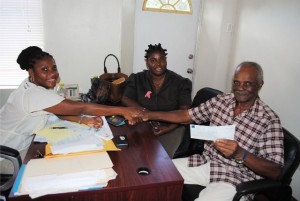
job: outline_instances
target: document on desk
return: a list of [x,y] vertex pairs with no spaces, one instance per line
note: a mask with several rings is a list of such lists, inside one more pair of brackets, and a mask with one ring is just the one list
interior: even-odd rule
[[66,154],[87,151],[95,151],[104,150],[105,143],[104,140],[112,140],[113,136],[112,132],[105,118],[102,117],[103,122],[103,126],[99,129],[91,128],[85,125],[63,120],[57,121],[53,124],[49,124],[47,127],[36,132],[37,138],[35,138],[35,141],[38,141],[40,136],[46,139],[46,143],[47,142],[51,144],[51,150],[52,154]]
[[36,132],[36,137],[33,141],[39,142],[43,142],[45,141],[49,143],[55,143],[78,134],[92,134],[99,138],[106,140],[110,140],[114,137],[105,117],[101,117],[103,121],[103,125],[101,128],[97,129],[91,128],[85,125],[72,122],[63,120],[57,121],[57,120],[53,122],[56,122],[52,124],[48,124],[48,126]]
[[100,188],[106,186],[109,180],[115,179],[117,174],[112,168],[113,164],[107,152],[103,152],[99,153],[91,154],[69,157],[44,159],[33,159],[29,161],[25,168],[24,173],[21,179],[19,187],[14,187],[15,190],[14,195],[29,194],[32,199],[43,195],[50,194],[69,192],[94,188]]
[[197,125],[191,124],[190,126],[191,138],[205,140],[214,141],[218,139],[228,139],[232,140],[234,139],[235,129],[235,125],[219,126],[207,126]]
[[78,134],[52,144],[50,147],[52,154],[66,154],[79,152],[86,151],[91,151],[102,150],[104,149],[104,145],[103,140],[98,138],[94,135],[91,133],[80,133]]
[[72,156],[85,154],[101,152],[106,151],[121,151],[121,149],[117,148],[113,141],[111,140],[103,140],[104,145],[102,150],[94,150],[88,151],[76,152],[65,154],[53,154],[51,150],[51,144],[47,144],[45,147],[45,154],[44,158],[62,157],[68,156]]

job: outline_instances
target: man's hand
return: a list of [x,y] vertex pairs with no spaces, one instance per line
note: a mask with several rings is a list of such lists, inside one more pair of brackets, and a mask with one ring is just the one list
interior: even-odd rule
[[[281,170],[281,166],[278,164],[263,158],[258,157],[250,153],[248,153],[247,157],[247,161],[246,163],[247,167],[263,176],[276,180],[280,174]],[[236,141],[232,140],[223,139],[219,139],[214,142],[213,143],[216,149],[222,153],[225,157],[229,157],[234,159],[237,160],[241,160],[243,156],[242,157],[243,149],[238,145]]]
[[142,115],[143,110],[139,108],[131,107],[124,107],[124,110],[122,114],[123,117],[129,121],[127,122],[131,125],[134,125],[139,122],[141,122],[144,120],[142,119],[143,113]]
[[219,139],[213,142],[213,143],[216,149],[222,153],[225,156],[229,158],[231,158],[238,159],[238,160],[242,159],[242,154],[243,150],[238,144],[235,140],[221,139]]
[[160,125],[157,130],[153,130],[154,134],[157,136],[159,136],[167,133],[171,131],[172,130],[174,130],[167,126]]
[[156,136],[158,136],[168,133],[172,131],[178,127],[178,124],[168,124],[166,123],[160,124],[160,122],[156,121],[149,121],[150,124],[152,128],[153,132]]
[[148,117],[149,110],[145,109],[143,109],[141,115],[142,122],[143,121],[149,121],[149,115]]

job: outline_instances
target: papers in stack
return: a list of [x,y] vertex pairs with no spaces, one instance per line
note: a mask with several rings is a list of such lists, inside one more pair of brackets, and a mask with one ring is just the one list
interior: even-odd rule
[[221,126],[207,126],[197,125],[191,124],[190,126],[191,138],[205,140],[209,140],[213,141],[219,139],[228,139],[233,140],[234,138],[235,129],[235,125]]
[[53,143],[51,147],[51,150],[53,154],[66,154],[70,153],[86,151],[101,150],[103,149],[103,140],[98,138],[92,133],[87,132],[85,133],[78,133],[77,135],[71,136],[60,141]]
[[29,161],[27,165],[22,167],[16,180],[13,190],[15,195],[29,194],[32,199],[43,195],[78,191],[83,190],[99,188],[106,186],[108,181],[116,178],[116,172],[112,169],[113,165],[106,151],[99,153],[76,156],[56,158],[46,159],[33,159]]
[[99,150],[87,151],[77,152],[65,154],[53,154],[51,150],[51,145],[49,144],[48,143],[45,147],[45,153],[44,157],[47,158],[57,157],[74,156],[78,155],[94,153],[106,151],[121,151],[121,149],[117,148],[113,141],[111,140],[105,140],[104,143],[104,148],[103,150]]
[[47,127],[36,132],[37,138],[36,136],[35,141],[40,141],[44,142],[45,141],[51,144],[51,150],[52,154],[66,154],[87,151],[105,150],[104,149],[105,142],[102,140],[111,140],[113,137],[111,130],[105,118],[101,118],[103,119],[103,126],[98,129],[91,128],[87,126],[67,121],[60,121],[53,124]]

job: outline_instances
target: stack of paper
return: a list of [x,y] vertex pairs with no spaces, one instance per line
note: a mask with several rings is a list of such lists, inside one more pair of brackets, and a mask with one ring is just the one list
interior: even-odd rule
[[87,151],[102,150],[103,148],[103,140],[98,138],[94,135],[91,133],[81,133],[70,137],[52,144],[51,149],[52,153],[55,154],[65,154],[77,152]]
[[113,165],[106,151],[99,153],[67,157],[44,159],[31,159],[25,167],[24,174],[20,171],[13,188],[14,195],[29,194],[32,199],[43,195],[76,191],[99,188],[106,186],[108,181],[115,178],[117,174],[112,168]]
[[85,125],[75,123],[67,121],[57,121],[49,126],[36,132],[37,138],[36,136],[35,141],[40,141],[44,142],[45,141],[51,144],[51,150],[52,154],[66,154],[86,151],[90,151],[103,150],[105,144],[104,140],[111,140],[113,137],[111,130],[105,118],[101,118],[103,119],[103,126],[98,129],[91,128]]
[[101,150],[85,151],[72,153],[64,154],[53,154],[51,150],[51,145],[49,144],[46,145],[45,149],[45,153],[44,157],[47,158],[58,157],[73,156],[87,154],[93,153],[97,153],[107,151],[121,151],[121,149],[117,148],[113,141],[111,140],[106,140],[105,139],[104,144],[105,142],[103,150]]

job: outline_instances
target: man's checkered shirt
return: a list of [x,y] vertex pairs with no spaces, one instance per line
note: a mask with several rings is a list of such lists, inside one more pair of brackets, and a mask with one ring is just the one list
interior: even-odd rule
[[[198,106],[189,110],[189,115],[191,116],[195,123],[199,124],[210,121],[210,126],[236,125],[235,139],[242,148],[257,156],[274,162],[283,166],[284,159],[283,140],[283,134],[280,120],[276,113],[271,108],[258,98],[250,109],[235,117],[234,116],[234,110],[236,103],[236,101],[233,94],[221,94]],[[196,155],[190,156],[188,166],[198,166],[210,161],[210,182],[224,182],[236,185],[242,182],[262,178],[244,165],[236,163],[234,159],[224,157],[215,149],[211,143],[205,143],[204,151],[202,155]]]

